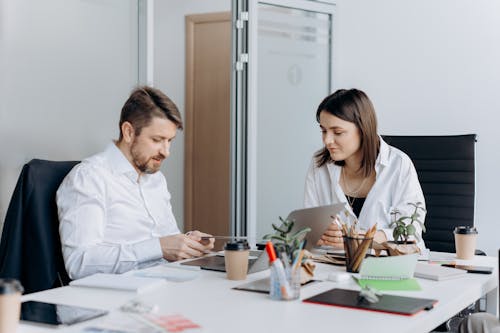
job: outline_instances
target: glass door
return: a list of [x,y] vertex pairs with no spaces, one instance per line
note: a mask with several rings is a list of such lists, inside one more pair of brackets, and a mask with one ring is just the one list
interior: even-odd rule
[[244,194],[241,198],[242,215],[239,222],[240,228],[249,236],[251,241],[259,241],[264,234],[271,232],[271,223],[279,223],[278,216],[286,217],[291,210],[302,208],[305,177],[312,155],[322,146],[320,131],[315,119],[316,106],[331,91],[332,63],[332,32],[334,8],[334,3],[306,1],[249,1],[247,5],[248,19],[246,39],[247,49],[243,58],[249,61],[243,64],[243,69],[247,74],[245,90],[236,91],[236,96],[246,96],[246,109],[240,109],[239,116],[245,118],[245,145],[237,148],[245,153],[245,169],[241,171],[246,176],[239,179]]

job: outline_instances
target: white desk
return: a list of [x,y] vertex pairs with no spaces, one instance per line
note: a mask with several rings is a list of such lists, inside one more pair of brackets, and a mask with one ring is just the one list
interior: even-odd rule
[[[237,332],[241,333],[272,332],[325,332],[334,330],[338,332],[370,332],[382,327],[385,333],[396,332],[428,332],[482,296],[487,294],[489,311],[496,314],[498,277],[497,272],[497,257],[477,257],[473,260],[464,263],[495,267],[493,275],[467,274],[461,278],[441,282],[419,279],[423,291],[413,292],[391,292],[394,294],[437,299],[438,303],[433,310],[423,312],[411,317],[304,303],[300,301],[273,301],[265,294],[233,290],[230,288],[244,283],[244,281],[228,281],[223,273],[204,271],[200,278],[186,282],[166,282],[164,286],[138,296],[134,293],[90,288],[64,287],[23,296],[23,300],[36,300],[113,310],[129,300],[136,297],[150,304],[158,304],[161,313],[172,314],[181,314],[203,327],[203,332]],[[353,289],[360,289],[351,278],[345,283],[324,282],[312,284],[301,288],[301,300],[335,287]],[[87,322],[62,329],[53,329],[21,323],[18,333],[44,332],[78,332],[91,322]],[[325,278],[332,270],[341,270],[345,268],[318,264],[315,277],[321,279]],[[247,281],[263,278],[269,274],[269,270],[247,276]]]

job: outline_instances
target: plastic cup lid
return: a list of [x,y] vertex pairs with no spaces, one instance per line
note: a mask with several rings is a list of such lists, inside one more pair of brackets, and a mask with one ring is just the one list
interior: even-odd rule
[[240,240],[236,241],[225,243],[224,250],[235,251],[241,251],[250,249],[248,242],[245,240]]
[[476,228],[472,226],[457,226],[456,228],[455,226],[454,233],[457,234],[478,234],[478,232]]
[[23,293],[24,291],[23,287],[22,286],[18,280],[14,279],[0,279],[0,294],[6,294]]

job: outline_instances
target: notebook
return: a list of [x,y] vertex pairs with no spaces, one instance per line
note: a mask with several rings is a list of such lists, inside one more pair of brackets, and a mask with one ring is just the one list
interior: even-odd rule
[[306,299],[303,302],[344,307],[365,310],[384,312],[408,316],[413,315],[423,310],[431,310],[438,300],[388,295],[379,296],[379,301],[375,303],[370,303],[366,301],[361,301],[358,299],[359,291],[353,290],[339,289],[335,288]]
[[418,254],[413,254],[411,255],[407,255],[383,257],[368,257],[363,260],[360,269],[360,278],[356,278],[357,283],[362,287],[369,286],[378,290],[392,290],[415,291],[422,290],[417,280],[413,277],[418,258]]
[[97,273],[84,278],[72,281],[69,283],[71,286],[99,288],[121,290],[126,291],[134,291],[138,293],[142,293],[162,285],[166,282],[162,279],[159,279],[143,277],[139,277],[131,275],[101,273]]
[[423,289],[421,287],[416,278],[408,278],[410,279],[392,280],[388,280],[366,279],[355,279],[359,286],[363,288],[368,286],[377,290],[382,291],[419,291]]
[[415,270],[415,277],[433,280],[439,281],[444,280],[461,277],[468,273],[466,270],[457,269],[434,264],[418,263]]
[[413,278],[419,254],[411,254],[409,255],[392,256],[382,257],[367,257],[362,261],[359,274],[361,279],[388,280],[400,280]]

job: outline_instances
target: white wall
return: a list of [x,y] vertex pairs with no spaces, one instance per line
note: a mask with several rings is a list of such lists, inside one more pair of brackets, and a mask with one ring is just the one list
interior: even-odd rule
[[0,228],[3,223],[6,210],[22,165],[33,158],[57,160],[79,160],[103,149],[110,140],[118,137],[118,123],[121,107],[132,89],[137,83],[138,62],[137,0],[44,0],[0,0]]
[[498,236],[500,232],[497,204],[500,179],[498,172],[500,161],[499,145],[500,137],[496,124],[500,122],[500,8],[500,1],[490,0],[467,1],[463,0],[418,1],[366,0],[337,0],[335,29],[334,72],[335,88],[357,87],[365,91],[371,98],[377,111],[381,134],[413,134],[430,135],[478,133],[476,156],[476,223],[479,233],[479,247],[491,255],[496,255],[499,248]]
[[[184,108],[185,102],[185,15],[227,11],[231,11],[231,0],[156,0],[154,7],[154,49],[154,85],[164,92],[176,103],[184,120],[185,118]],[[163,171],[166,176],[172,197],[173,212],[181,229],[183,225],[184,207],[184,136],[181,131],[175,139],[170,157],[164,162]]]
[[[392,1],[388,0],[338,0],[334,36],[334,87],[357,87],[366,91],[373,101],[378,113],[381,132],[389,134],[440,134],[477,133],[477,190],[476,223],[479,229],[479,246],[493,256],[498,248],[496,203],[497,191],[500,185],[496,172],[500,164],[499,141],[494,124],[499,121],[500,99],[496,98],[500,89],[500,2],[495,0]],[[34,157],[54,159],[80,159],[101,149],[111,139],[116,138],[119,110],[137,79],[137,54],[134,50],[137,41],[136,0],[47,0],[42,2],[31,0],[0,0],[0,225],[3,221],[4,214],[22,164]],[[230,10],[230,0],[157,0],[155,4],[155,85],[169,95],[184,114],[184,14]],[[173,199],[174,212],[181,226],[183,221],[184,137],[180,132],[165,169]]]

